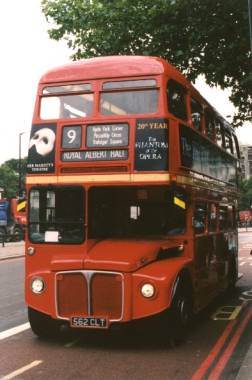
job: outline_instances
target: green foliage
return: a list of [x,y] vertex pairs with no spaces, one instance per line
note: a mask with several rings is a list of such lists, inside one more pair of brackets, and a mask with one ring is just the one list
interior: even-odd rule
[[[12,159],[3,163],[0,167],[0,187],[4,189],[3,197],[14,197],[18,195],[19,191],[19,160],[17,159]],[[25,179],[26,165],[27,159],[25,158],[26,159],[21,159],[21,189],[24,190],[25,188]]]
[[248,178],[250,179],[244,180],[240,183],[241,197],[239,203],[239,210],[249,210],[251,209],[252,197],[252,177]]
[[74,53],[72,57],[75,60],[95,56],[125,54],[148,55],[161,56],[175,65],[193,81],[200,74],[204,74],[209,85],[219,85],[223,88],[231,88],[232,93],[230,99],[239,110],[234,118],[234,125],[240,125],[247,120],[252,120],[252,59],[250,49],[248,13],[248,5],[247,0],[127,0],[42,0],[42,9],[48,20],[53,26],[49,31],[50,37],[55,40],[66,39]]

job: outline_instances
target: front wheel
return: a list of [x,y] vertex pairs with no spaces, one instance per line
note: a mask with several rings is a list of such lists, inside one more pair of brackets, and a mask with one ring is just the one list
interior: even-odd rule
[[180,280],[176,289],[173,299],[170,311],[170,318],[172,330],[172,337],[174,341],[179,342],[185,339],[189,327],[192,320],[193,310],[192,300],[192,296],[190,290],[190,288],[186,282],[181,282],[184,280]]
[[43,338],[54,338],[58,336],[60,332],[60,322],[51,318],[50,316],[28,307],[28,319],[30,323],[32,331],[33,331],[36,336]]

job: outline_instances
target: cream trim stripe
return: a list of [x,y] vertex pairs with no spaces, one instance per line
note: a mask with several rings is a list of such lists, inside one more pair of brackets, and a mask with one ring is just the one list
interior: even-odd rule
[[93,174],[85,175],[70,175],[72,176],[67,175],[63,176],[64,175],[56,176],[35,176],[26,178],[26,183],[31,185],[38,184],[57,183],[61,184],[65,183],[69,184],[70,183],[96,183],[101,182],[99,183],[110,182],[143,182],[150,181],[152,182],[169,181],[171,176],[167,173],[164,174],[160,173],[154,173],[148,174],[144,174],[122,174],[100,175],[91,175]]

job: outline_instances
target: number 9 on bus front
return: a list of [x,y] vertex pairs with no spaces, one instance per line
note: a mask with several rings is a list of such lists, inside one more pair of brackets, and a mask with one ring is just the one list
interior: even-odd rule
[[79,148],[81,147],[82,133],[81,126],[65,126],[64,128],[63,126],[62,139],[62,148]]

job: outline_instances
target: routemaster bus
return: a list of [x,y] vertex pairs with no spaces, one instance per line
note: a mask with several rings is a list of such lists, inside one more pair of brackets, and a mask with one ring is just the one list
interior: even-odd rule
[[235,286],[237,279],[237,256],[238,250],[236,220],[237,208],[237,177],[239,166],[239,147],[233,129],[176,68],[162,58],[142,56],[112,56],[81,60],[52,70],[43,75],[39,83],[30,138],[27,171],[28,219],[26,243],[26,300],[31,328],[39,336],[54,336],[64,324],[77,329],[106,329],[155,316],[165,316],[166,326],[176,326],[178,333],[184,330],[193,315],[208,305],[217,294]]

